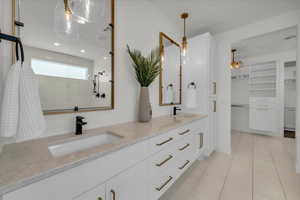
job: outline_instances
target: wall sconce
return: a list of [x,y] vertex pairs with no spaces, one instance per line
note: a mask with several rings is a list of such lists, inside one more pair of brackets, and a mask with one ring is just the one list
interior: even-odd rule
[[231,51],[232,55],[232,60],[230,66],[231,69],[239,69],[241,66],[241,62],[239,61],[235,61],[235,53],[237,50],[236,49],[232,49]]

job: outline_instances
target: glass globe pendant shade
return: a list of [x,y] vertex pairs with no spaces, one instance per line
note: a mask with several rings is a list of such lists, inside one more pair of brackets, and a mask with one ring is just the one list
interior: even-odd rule
[[78,22],[83,24],[84,23],[89,23],[101,20],[101,17],[103,17],[105,10],[105,0],[69,0],[71,9],[73,13],[73,16],[76,17]]
[[74,19],[74,15],[73,17],[72,12],[70,9],[66,9],[64,2],[65,1],[59,0],[56,5],[54,16],[54,30],[57,36],[62,39],[67,40],[78,40],[79,38],[79,28],[78,24]]

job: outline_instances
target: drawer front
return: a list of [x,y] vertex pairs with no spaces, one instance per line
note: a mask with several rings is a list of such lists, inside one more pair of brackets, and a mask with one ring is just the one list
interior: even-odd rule
[[149,183],[150,188],[150,200],[156,200],[160,198],[172,185],[176,180],[175,174],[177,174],[173,171],[168,171],[170,172],[164,172],[161,176],[154,179],[151,179]]
[[72,199],[73,200],[105,200],[105,184],[102,185],[97,187],[83,194]]
[[176,140],[179,137],[176,135],[176,131],[174,130],[156,137],[153,138],[149,140],[149,148],[148,148],[151,153],[152,154],[153,154],[160,151],[165,148],[168,148],[173,145]]
[[166,149],[162,151],[161,151],[149,159],[149,168],[151,176],[152,177],[155,179],[161,175],[164,171],[170,171],[176,164],[176,151],[173,144]]
[[170,146],[176,142],[176,140],[184,138],[193,134],[199,130],[201,126],[201,122],[199,119],[198,121],[188,124],[173,130],[169,131],[169,132],[153,138],[150,140],[149,141],[149,150],[152,154],[160,151],[165,148]]
[[176,167],[175,167],[177,174],[176,172],[176,176],[180,176],[194,161],[196,157],[197,151],[194,138],[194,134],[193,134],[184,139],[184,140],[177,143],[176,148],[177,152],[176,161]]

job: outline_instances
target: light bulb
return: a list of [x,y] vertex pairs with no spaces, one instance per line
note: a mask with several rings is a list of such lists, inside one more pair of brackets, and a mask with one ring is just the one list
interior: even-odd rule
[[71,17],[71,14],[70,13],[66,11],[65,14],[65,19],[68,21],[70,21]]
[[182,51],[182,56],[184,56],[185,58],[186,54],[186,48],[183,48]]

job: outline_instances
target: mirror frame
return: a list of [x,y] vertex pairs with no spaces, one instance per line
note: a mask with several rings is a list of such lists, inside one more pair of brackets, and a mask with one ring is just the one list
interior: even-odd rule
[[[162,106],[166,106],[181,105],[182,103],[182,63],[181,52],[182,50],[180,44],[175,41],[163,32],[160,32],[159,37],[159,42],[160,66],[160,70],[159,89],[159,105]],[[163,65],[162,58],[164,54],[164,47],[163,40],[165,39],[169,40],[172,44],[177,45],[180,50],[180,72],[179,77],[180,81],[179,90],[179,102],[167,104],[165,103],[163,103]]]
[[[110,0],[111,4],[111,25],[112,29],[111,34],[111,52],[110,50],[111,58],[111,106],[96,107],[92,107],[80,108],[78,110],[72,109],[67,109],[47,110],[43,110],[44,115],[51,115],[62,114],[73,113],[88,112],[99,111],[114,110],[115,106],[115,34],[116,30],[115,21],[115,0]],[[16,36],[18,26],[15,25],[15,21],[17,20],[17,8],[18,10],[17,1],[19,0],[12,0],[12,35]],[[12,46],[12,63],[16,62],[15,61],[15,53],[14,46]]]

